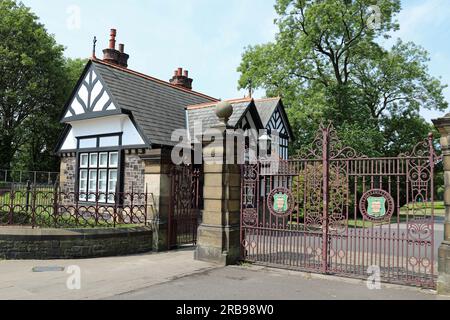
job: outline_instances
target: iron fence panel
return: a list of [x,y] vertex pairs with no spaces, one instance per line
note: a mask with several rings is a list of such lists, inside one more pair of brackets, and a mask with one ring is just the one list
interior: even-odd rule
[[256,164],[247,164],[242,167],[241,228],[242,254],[244,260],[260,263],[323,273],[328,273],[368,279],[369,271],[379,271],[381,279],[388,282],[406,284],[429,288],[434,288],[436,284],[436,248],[434,236],[434,176],[435,164],[440,159],[436,156],[432,136],[417,145],[411,153],[389,158],[369,158],[341,145],[333,126],[321,126],[311,150],[295,159],[287,161],[260,161]]

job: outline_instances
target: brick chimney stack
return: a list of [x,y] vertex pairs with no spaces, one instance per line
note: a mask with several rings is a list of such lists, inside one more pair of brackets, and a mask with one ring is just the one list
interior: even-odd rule
[[119,50],[116,50],[116,39],[117,33],[116,29],[111,29],[110,33],[109,48],[103,50],[104,56],[103,60],[109,63],[117,65],[126,68],[128,67],[128,63],[129,55],[124,52],[124,44],[119,44]]
[[182,68],[179,68],[174,72],[174,76],[169,80],[171,84],[191,90],[192,90],[192,87],[193,79],[189,78],[189,74],[188,70],[184,70],[184,74]]

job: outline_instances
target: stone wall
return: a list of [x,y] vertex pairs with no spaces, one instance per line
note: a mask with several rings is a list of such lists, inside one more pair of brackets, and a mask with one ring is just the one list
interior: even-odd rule
[[124,165],[124,193],[130,193],[132,192],[137,193],[145,193],[146,189],[145,184],[145,163],[138,154],[125,154]]
[[76,156],[66,156],[61,158],[60,171],[60,188],[61,192],[66,193],[66,194],[75,192],[76,172]]
[[30,260],[67,259],[92,258],[146,253],[152,251],[153,239],[151,229],[146,227],[137,227],[128,229],[97,229],[75,230],[39,229],[22,229],[0,228],[0,259]]

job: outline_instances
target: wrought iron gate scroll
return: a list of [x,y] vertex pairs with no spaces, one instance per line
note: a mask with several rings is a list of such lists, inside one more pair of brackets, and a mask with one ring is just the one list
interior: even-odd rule
[[168,229],[169,249],[185,245],[196,245],[197,239],[197,229],[199,224],[201,203],[201,169],[181,164],[180,166],[173,166],[170,176],[171,178],[171,185],[170,206],[168,222]]
[[332,125],[322,125],[310,150],[295,159],[287,161],[262,161],[242,166],[241,233],[243,259],[248,261],[309,271],[365,278],[369,276],[368,271],[380,272],[381,279],[388,282],[414,285],[431,288],[435,287],[436,249],[434,234],[434,176],[435,164],[439,159],[435,153],[432,136],[417,145],[410,153],[392,157],[369,158],[348,147],[343,147]]

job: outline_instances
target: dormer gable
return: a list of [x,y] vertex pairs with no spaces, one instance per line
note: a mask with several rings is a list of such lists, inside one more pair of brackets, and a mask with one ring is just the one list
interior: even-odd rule
[[81,120],[122,113],[118,105],[100,74],[96,69],[95,65],[90,61],[85,68],[77,84],[77,85],[64,109],[61,120],[62,123],[66,123]]

